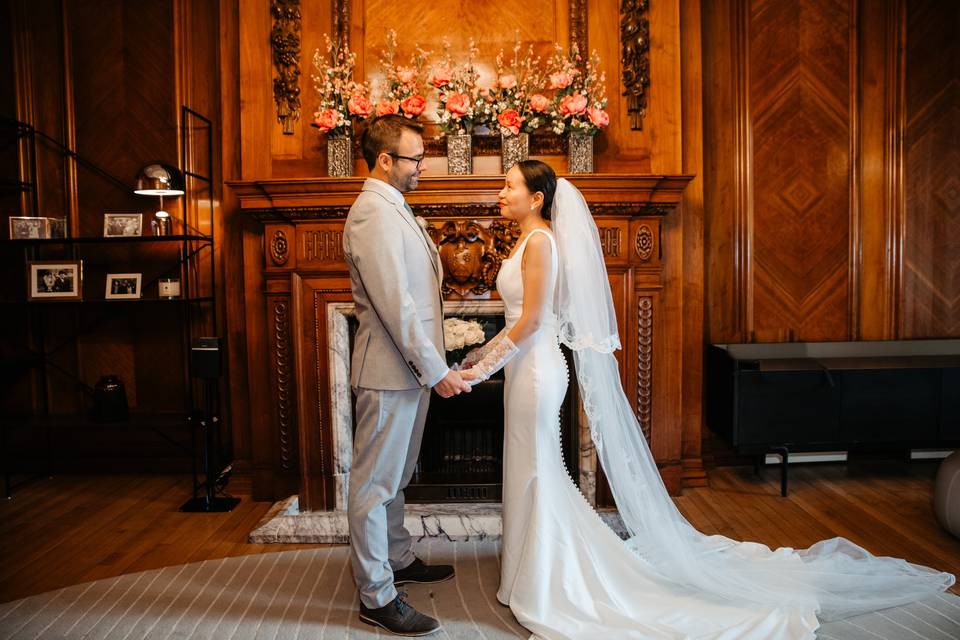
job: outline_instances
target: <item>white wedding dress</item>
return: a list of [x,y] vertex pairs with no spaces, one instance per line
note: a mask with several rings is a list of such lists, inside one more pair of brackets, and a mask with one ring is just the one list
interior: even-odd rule
[[[818,623],[817,589],[785,576],[783,587],[789,597],[781,598],[769,586],[786,567],[809,572],[802,552],[786,549],[771,551],[762,545],[699,534],[678,514],[663,518],[658,510],[675,509],[662,486],[650,488],[651,482],[627,488],[627,500],[622,481],[616,494],[627,524],[647,526],[642,517],[629,517],[630,510],[649,506],[650,516],[663,523],[664,535],[636,535],[624,542],[601,520],[573,483],[562,461],[559,414],[568,387],[568,370],[560,346],[561,326],[559,293],[539,330],[518,345],[519,351],[506,365],[501,581],[497,597],[538,640],[714,639],[770,640],[814,638]],[[523,299],[521,261],[530,233],[501,267],[496,284],[504,303],[507,329],[520,318]],[[936,572],[894,559],[872,559],[898,563],[894,572],[934,577]],[[703,575],[692,579],[673,563],[676,555],[703,567]],[[565,265],[558,261],[558,239],[544,230],[533,231],[551,237],[553,283]],[[677,537],[670,527],[681,527],[691,541],[686,549],[663,541]],[[865,575],[844,576],[844,587],[869,589]],[[641,477],[627,451],[619,451],[632,477]],[[952,583],[952,575],[940,574],[939,584],[925,587],[931,593]],[[622,394],[621,383],[600,377],[593,381]],[[585,403],[604,400],[604,395],[581,389]],[[823,571],[823,555],[813,552],[815,571]],[[613,362],[609,375],[617,377],[615,361],[610,353],[597,353]],[[845,540],[840,555],[847,557],[855,546]],[[718,594],[697,580],[717,582]],[[838,549],[834,546],[827,554],[835,567]],[[884,605],[900,604],[896,595]],[[598,414],[587,405],[588,415]],[[867,608],[879,601],[867,600]],[[590,241],[580,234],[581,244]]]

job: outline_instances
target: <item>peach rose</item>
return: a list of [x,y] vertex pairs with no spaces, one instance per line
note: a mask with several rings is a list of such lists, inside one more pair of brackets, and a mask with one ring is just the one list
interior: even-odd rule
[[532,110],[536,112],[545,112],[549,108],[550,100],[541,94],[534,94],[530,99],[529,103]]
[[514,89],[517,85],[517,80],[515,75],[511,74],[507,74],[500,77],[498,82],[500,87],[504,89]]
[[457,117],[462,117],[466,115],[470,108],[470,100],[467,95],[460,93],[453,93],[448,96],[446,103],[446,110]]
[[328,109],[316,113],[313,125],[321,131],[321,132],[326,133],[335,128],[339,120],[338,113],[333,109]]
[[371,101],[367,98],[363,96],[354,96],[349,99],[348,104],[348,109],[351,114],[360,118],[365,118],[369,116],[373,109]]
[[585,112],[587,105],[587,98],[583,95],[578,93],[564,97],[560,103],[560,113],[565,116],[568,115],[578,115]]
[[382,101],[376,105],[376,114],[378,117],[389,114],[396,114],[399,110],[399,104],[395,101]]
[[557,72],[549,75],[551,89],[563,89],[569,86],[573,80],[572,75],[566,72]]
[[414,118],[422,114],[426,105],[426,99],[420,95],[412,95],[401,101],[400,108],[405,116]]
[[609,123],[609,115],[602,109],[591,107],[587,109],[588,117],[593,124],[599,128],[606,127]]
[[497,119],[501,127],[509,131],[515,135],[519,134],[521,126],[524,120],[515,109],[508,109],[498,115]]
[[452,77],[452,73],[450,69],[441,67],[434,70],[431,79],[431,83],[438,88],[449,83]]
[[414,82],[416,78],[416,73],[414,69],[407,67],[402,67],[397,69],[397,77],[399,81],[405,84],[410,84]]

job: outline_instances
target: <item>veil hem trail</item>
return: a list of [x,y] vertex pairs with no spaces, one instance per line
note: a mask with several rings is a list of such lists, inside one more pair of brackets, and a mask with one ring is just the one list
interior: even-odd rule
[[582,195],[569,181],[560,178],[551,212],[559,256],[557,296],[560,341],[573,351],[577,379],[592,439],[629,537],[627,545],[664,579],[680,588],[696,590],[739,606],[795,607],[815,611],[822,620],[837,619],[904,604],[944,591],[954,584],[955,576],[895,558],[874,556],[851,541],[840,537],[818,542],[807,549],[780,548],[773,550],[759,543],[735,541],[722,536],[702,534],[687,522],[668,494],[621,382],[614,351],[620,347],[615,311],[597,227]]

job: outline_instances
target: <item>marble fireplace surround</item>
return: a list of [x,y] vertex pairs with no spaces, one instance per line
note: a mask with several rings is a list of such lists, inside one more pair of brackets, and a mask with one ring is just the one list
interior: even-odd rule
[[[344,543],[348,541],[346,510],[352,452],[352,401],[350,383],[350,356],[349,321],[356,311],[353,302],[331,302],[326,305],[327,332],[330,337],[328,358],[331,387],[331,406],[335,492],[334,510],[329,511],[300,511],[298,496],[294,495],[277,502],[249,535],[250,543]],[[500,503],[445,503],[441,504],[407,504],[405,525],[414,537],[442,536],[452,540],[466,540],[499,537],[501,530]],[[580,412],[578,422],[580,449],[579,487],[591,505],[596,502],[596,458],[586,421]],[[503,315],[503,303],[499,300],[444,301],[444,316]],[[614,512],[601,512],[601,516],[617,530],[623,526]]]

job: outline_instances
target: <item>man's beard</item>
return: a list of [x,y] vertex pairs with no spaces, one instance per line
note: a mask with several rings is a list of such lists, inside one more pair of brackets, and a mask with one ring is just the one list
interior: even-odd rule
[[406,192],[410,191],[415,190],[418,185],[418,177],[415,173],[405,179],[402,184],[399,190],[402,192]]

